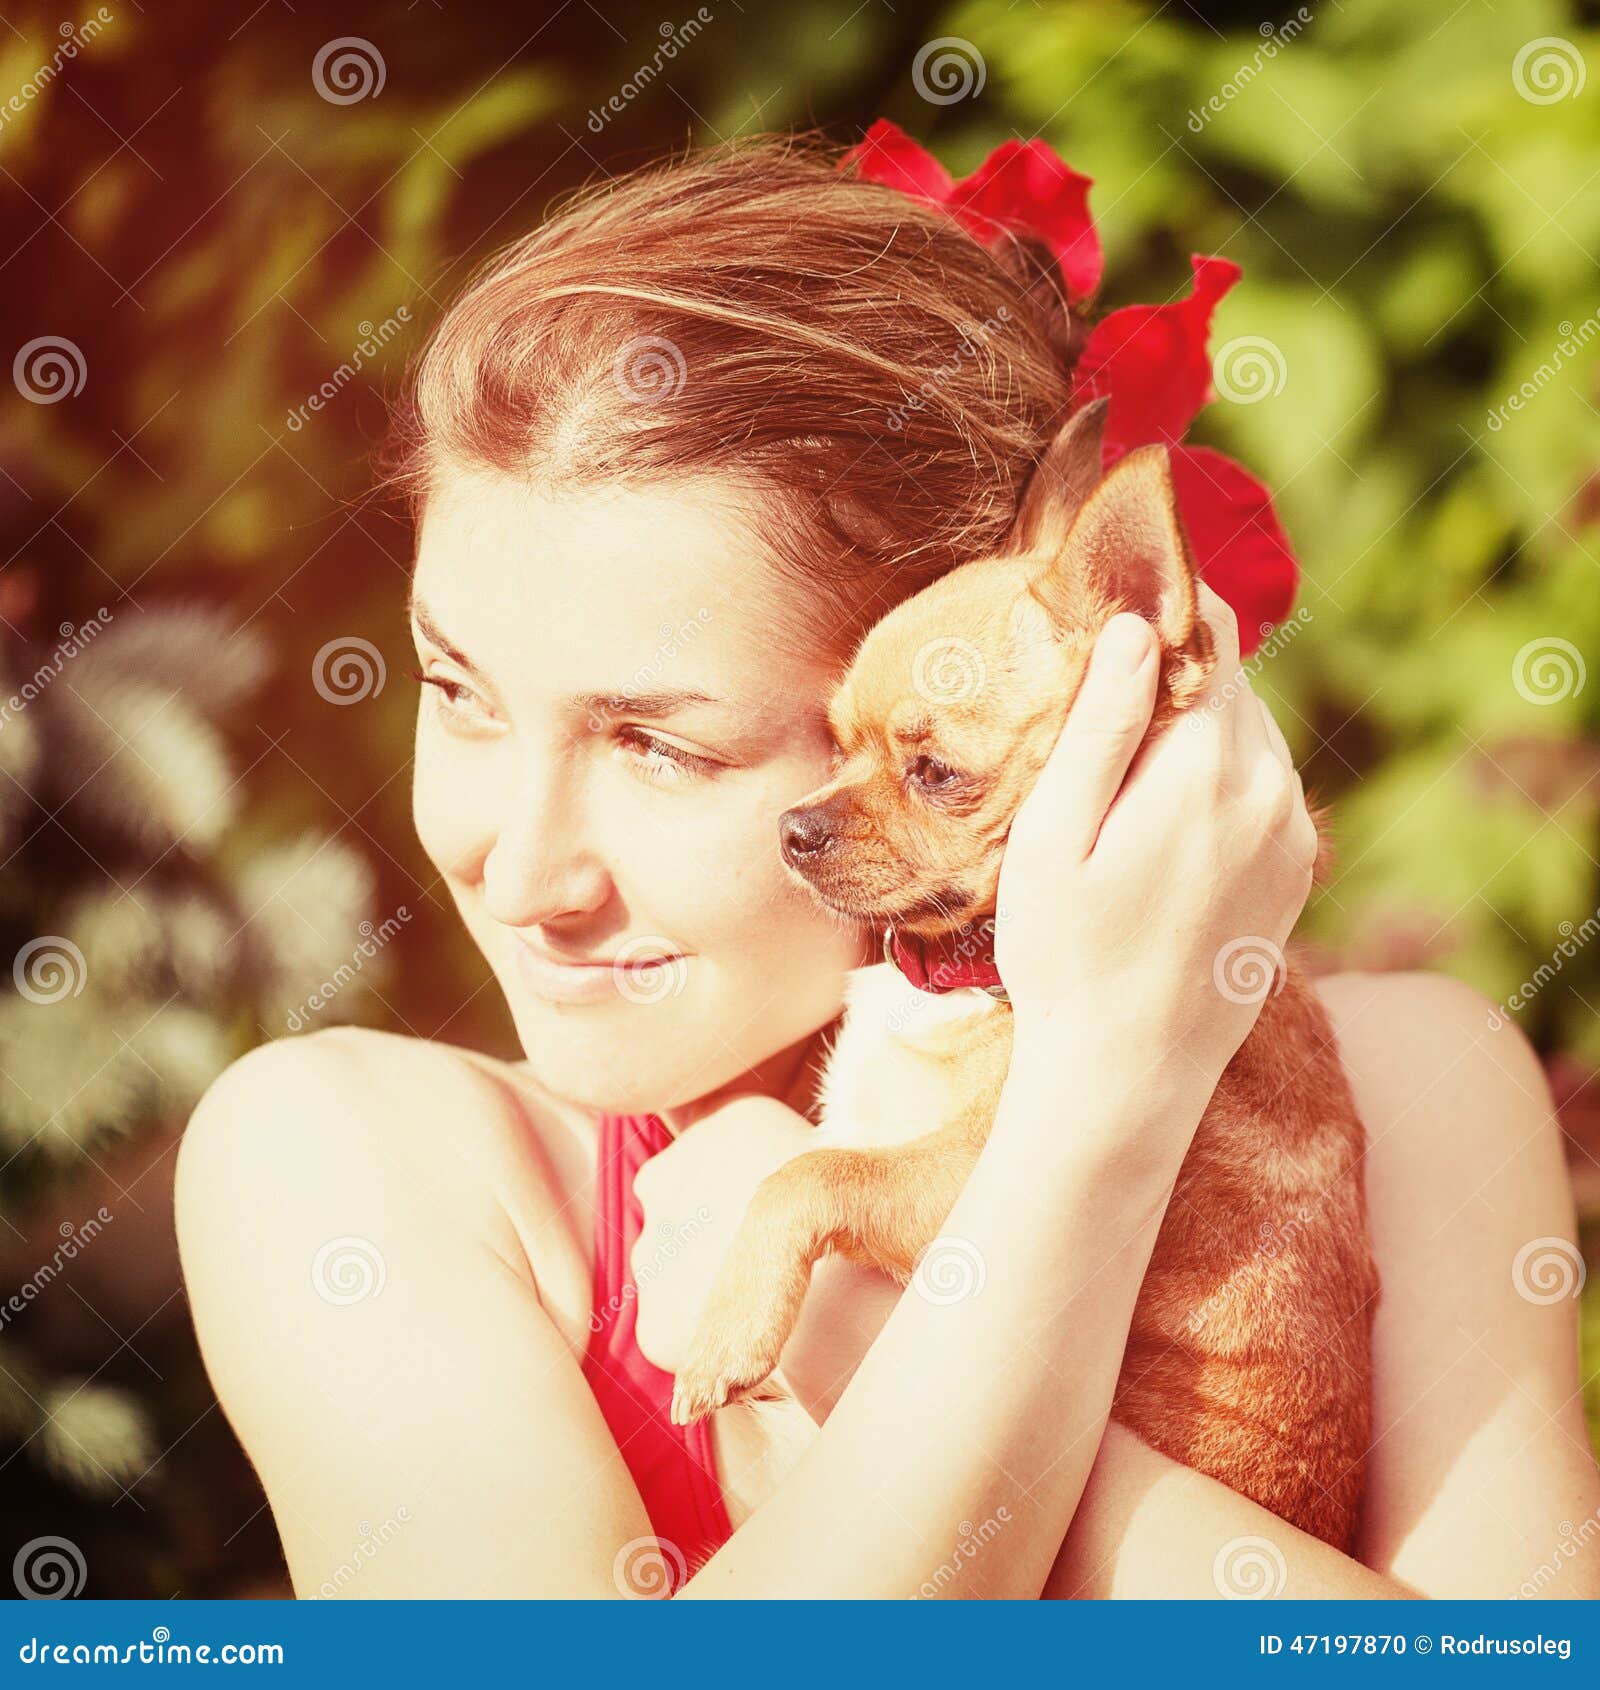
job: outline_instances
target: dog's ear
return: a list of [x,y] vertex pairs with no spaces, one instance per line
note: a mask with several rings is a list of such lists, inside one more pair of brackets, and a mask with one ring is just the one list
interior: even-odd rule
[[1109,398],[1099,398],[1075,412],[1058,433],[1028,482],[1005,547],[1011,555],[1056,554],[1064,543],[1075,517],[1102,476],[1102,443]]
[[1033,584],[1035,594],[1065,627],[1080,620],[1085,602],[1135,611],[1151,622],[1164,646],[1175,651],[1187,645],[1198,621],[1194,562],[1177,507],[1168,454],[1164,447],[1151,444],[1127,453],[1087,496],[1065,539]]

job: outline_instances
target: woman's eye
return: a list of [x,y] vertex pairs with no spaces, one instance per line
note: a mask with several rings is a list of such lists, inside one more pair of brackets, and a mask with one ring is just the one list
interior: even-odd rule
[[634,727],[624,727],[617,732],[617,741],[625,750],[630,761],[651,780],[680,780],[687,773],[710,773],[719,766],[711,760],[689,752],[682,747]]
[[921,786],[935,790],[948,786],[959,778],[958,772],[939,760],[930,756],[919,756],[912,764],[910,770],[911,777]]
[[471,687],[450,677],[413,671],[413,677],[421,683],[435,690],[439,709],[444,713],[458,717],[482,720],[491,715]]

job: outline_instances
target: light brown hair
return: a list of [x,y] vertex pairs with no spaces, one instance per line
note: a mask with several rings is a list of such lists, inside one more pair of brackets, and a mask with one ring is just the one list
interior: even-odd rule
[[750,489],[760,536],[780,571],[803,584],[819,631],[851,633],[956,564],[996,549],[1015,512],[1025,480],[1065,417],[1083,324],[1069,311],[1051,255],[1024,237],[985,247],[939,209],[840,169],[840,150],[811,137],[737,141],[600,183],[485,263],[446,311],[409,376],[387,455],[388,478],[420,512],[437,477],[454,465],[511,473],[555,489],[629,478],[663,483],[716,473]]

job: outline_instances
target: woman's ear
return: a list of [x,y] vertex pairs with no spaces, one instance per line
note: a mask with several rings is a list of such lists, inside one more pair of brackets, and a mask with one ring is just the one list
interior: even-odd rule
[[1102,441],[1109,398],[1100,398],[1081,408],[1063,426],[1031,476],[1006,543],[1006,552],[1014,557],[1029,554],[1056,555],[1065,542],[1073,521],[1102,475]]

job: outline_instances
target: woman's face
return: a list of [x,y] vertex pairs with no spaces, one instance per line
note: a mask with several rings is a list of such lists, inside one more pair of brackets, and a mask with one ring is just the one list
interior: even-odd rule
[[412,619],[421,670],[413,810],[420,839],[504,991],[533,1072],[554,1094],[595,1108],[659,1111],[695,1101],[819,1029],[839,1012],[844,972],[866,958],[865,936],[826,913],[783,869],[776,838],[779,813],[828,778],[832,755],[823,711],[843,655],[801,649],[789,589],[770,571],[730,488],[591,490],[551,496],[499,474],[458,471],[431,497],[421,526]]

